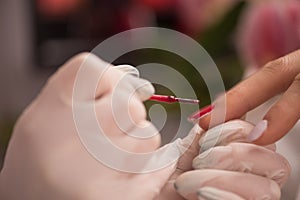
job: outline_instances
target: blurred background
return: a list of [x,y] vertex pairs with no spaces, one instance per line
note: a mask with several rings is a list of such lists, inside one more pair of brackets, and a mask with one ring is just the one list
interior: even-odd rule
[[[79,52],[92,50],[99,42],[119,32],[133,28],[149,26],[165,27],[179,31],[188,35],[195,39],[205,48],[215,61],[223,77],[226,89],[231,88],[244,77],[252,73],[268,61],[281,56],[300,47],[300,2],[296,0],[251,0],[245,1],[231,0],[95,0],[0,0],[0,7],[0,110],[0,170],[7,145],[16,119],[37,94],[50,75],[69,58]],[[182,68],[189,63],[167,52],[148,49],[130,53],[123,56],[115,62],[115,64],[126,63],[137,65],[152,62],[166,64],[175,68]],[[201,99],[201,106],[208,105],[210,101],[207,89],[204,83],[195,85],[195,90]],[[194,77],[188,67],[182,72],[192,80],[199,82],[198,77]],[[158,92],[168,93],[167,89],[157,87]],[[171,110],[176,108],[170,105],[163,105]],[[146,103],[147,107],[152,103]]]

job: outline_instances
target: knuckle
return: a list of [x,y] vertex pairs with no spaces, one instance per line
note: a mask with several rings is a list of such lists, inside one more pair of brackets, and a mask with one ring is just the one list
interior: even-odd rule
[[87,52],[83,52],[81,53],[80,53],[76,55],[71,59],[78,62],[83,62],[85,60],[90,56],[93,55]]
[[280,67],[286,64],[286,59],[283,57],[276,59],[268,62],[264,67],[265,68],[271,68],[271,69],[275,68]]
[[294,55],[289,55],[282,57],[272,61],[268,62],[262,69],[265,73],[272,75],[289,75],[295,72],[296,68],[294,67],[294,63],[296,59]]
[[78,54],[71,58],[59,68],[57,72],[49,78],[48,83],[50,85],[72,85],[74,81],[76,75],[79,69],[81,64],[92,54],[86,52]]
[[14,132],[20,132],[23,137],[24,137],[23,141],[27,141],[33,139],[35,136],[37,130],[36,125],[37,123],[41,123],[44,121],[39,117],[38,116],[38,112],[40,112],[40,108],[36,107],[34,107],[31,105],[20,117],[17,121],[16,124],[14,128]]
[[294,82],[300,86],[300,73],[298,74],[297,74],[294,80]]
[[[67,62],[67,66],[69,66],[69,67],[77,72],[81,66],[81,65],[88,66],[90,69],[95,70],[96,73],[99,66],[104,63],[99,62],[102,60],[100,58],[93,54],[88,52],[82,52],[84,53],[80,53],[71,58],[69,62]],[[92,74],[95,71],[91,71]]]
[[268,62],[262,69],[263,72],[271,75],[275,75],[281,71],[281,70],[287,66],[288,66],[288,62],[286,58],[284,57],[277,59],[273,61]]
[[262,68],[262,73],[266,76],[266,80],[268,78],[279,78],[279,76],[282,81],[282,86],[281,84],[282,89],[286,88],[290,85],[292,80],[294,80],[290,77],[294,77],[296,68],[294,63],[292,62],[295,62],[295,59],[293,55],[288,55],[286,56],[285,56],[275,60],[268,63]]

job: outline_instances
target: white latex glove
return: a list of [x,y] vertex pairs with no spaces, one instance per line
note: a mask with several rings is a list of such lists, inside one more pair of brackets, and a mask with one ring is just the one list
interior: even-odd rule
[[[72,109],[72,102],[78,103],[84,111],[95,100],[95,112],[97,119],[105,134],[116,146],[130,152],[139,153],[152,152],[160,146],[160,134],[146,139],[139,139],[125,134],[114,121],[111,105],[113,92],[121,78],[127,73],[126,78],[122,81],[121,89],[118,93],[118,117],[129,111],[132,120],[138,125],[151,124],[146,119],[146,113],[142,101],[148,99],[154,92],[152,85],[147,81],[138,78],[138,71],[132,67],[125,65],[105,68],[109,65],[92,54],[83,53],[73,58],[58,70],[49,80],[39,95],[24,112],[17,122],[6,154],[4,166],[0,175],[0,199],[7,200],[73,200],[126,199],[131,200],[170,199],[183,199],[173,188],[174,179],[181,173],[192,168],[192,159],[197,155],[199,150],[197,144],[202,131],[197,124],[185,139],[175,141],[176,147],[181,152],[186,150],[190,141],[196,137],[192,146],[177,160],[166,167],[156,171],[142,174],[121,172],[108,167],[95,159],[86,149],[79,138],[74,121]],[[84,85],[77,99],[72,99],[75,78],[80,67],[84,61],[87,76],[83,78],[88,86],[95,74],[103,74],[100,81],[95,94],[91,94],[85,90]],[[125,128],[131,133],[135,131],[134,126]],[[128,94],[140,85],[135,94]],[[122,97],[126,96],[132,95],[130,101]],[[107,156],[112,152],[101,152]],[[125,165],[134,165],[128,161]],[[87,118],[87,123],[93,119]],[[91,134],[87,132],[83,134]]]
[[[200,139],[199,144],[201,147],[200,154],[193,161],[193,166],[195,170],[187,172],[179,176],[175,183],[178,192],[184,197],[189,200],[201,199],[206,200],[276,200],[280,199],[280,188],[286,181],[290,173],[290,168],[289,164],[285,158],[275,152],[276,146],[272,145],[264,147],[248,143],[242,143],[247,141],[247,136],[253,130],[253,125],[247,122],[239,120],[233,120],[208,130],[206,134]],[[217,141],[215,147],[209,148],[213,145]],[[220,138],[217,137],[221,130]]]

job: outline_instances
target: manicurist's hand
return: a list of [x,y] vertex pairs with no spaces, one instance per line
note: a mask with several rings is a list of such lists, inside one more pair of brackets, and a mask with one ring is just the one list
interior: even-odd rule
[[290,168],[289,164],[285,158],[276,152],[276,148],[274,144],[266,146],[261,146],[248,143],[248,136],[251,132],[254,126],[247,122],[240,120],[232,120],[210,129],[203,135],[199,141],[200,151],[199,155],[193,160],[193,164],[194,170],[189,171],[184,173],[177,178],[175,184],[178,192],[184,197],[189,200],[239,200],[266,199],[279,200],[281,195],[280,189],[284,184],[289,176],[290,172]]
[[[146,113],[143,102],[154,93],[154,89],[149,82],[138,77],[138,71],[129,65],[113,66],[91,54],[85,53],[76,56],[61,67],[49,80],[38,96],[23,113],[17,122],[6,154],[4,166],[0,175],[0,199],[22,200],[73,200],[126,199],[130,200],[175,199],[183,199],[175,190],[173,186],[175,180],[179,174],[192,168],[192,160],[198,153],[199,149],[197,144],[200,136],[204,131],[197,125],[193,128],[188,136],[184,140],[177,139],[170,148],[160,148],[160,136],[158,132],[150,122],[146,120]],[[157,156],[139,157],[156,150],[161,150]],[[184,153],[179,159],[174,159],[178,153]],[[98,83],[94,89],[93,83]]]

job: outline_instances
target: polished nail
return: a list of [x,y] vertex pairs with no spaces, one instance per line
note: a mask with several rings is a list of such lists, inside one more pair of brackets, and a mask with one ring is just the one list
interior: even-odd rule
[[251,142],[255,141],[256,140],[260,137],[262,136],[263,132],[267,129],[268,123],[268,121],[267,120],[263,120],[259,122],[252,130],[249,134],[248,137],[248,141]]
[[208,114],[213,110],[214,106],[215,105],[209,105],[205,107],[196,112],[188,117],[188,120],[194,123],[201,118]]

